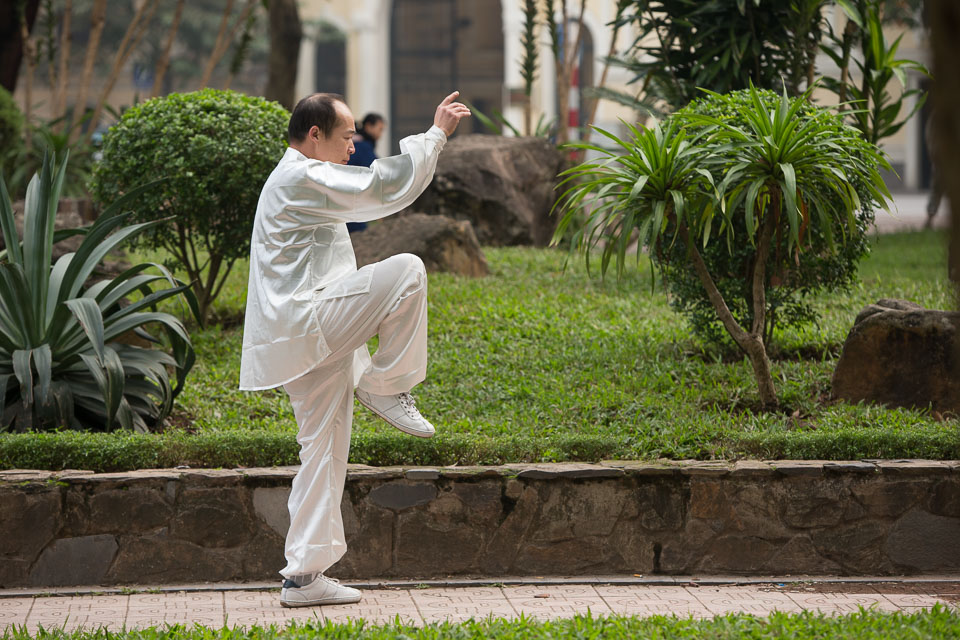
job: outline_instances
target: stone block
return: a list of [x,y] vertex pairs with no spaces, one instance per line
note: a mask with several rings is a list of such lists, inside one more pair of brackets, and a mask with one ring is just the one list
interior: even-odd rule
[[263,529],[238,550],[241,564],[241,574],[243,580],[280,580],[279,571],[287,564],[284,555],[284,538],[275,534],[272,530]]
[[53,538],[60,528],[62,520],[61,505],[61,487],[43,484],[24,487],[8,486],[0,486],[0,556],[12,556],[32,562],[36,556]]
[[243,579],[243,556],[235,549],[220,549],[201,546],[185,540],[173,538],[164,529],[154,534],[135,536],[120,536],[118,553],[106,577],[107,582],[114,584],[157,584],[185,582],[211,582]]
[[628,503],[620,518],[632,518],[643,528],[650,531],[671,531],[680,529],[683,524],[683,515],[684,509],[683,498],[679,485],[672,483],[642,481],[633,492],[634,501]]
[[737,477],[747,477],[751,478],[758,477],[770,477],[775,473],[772,467],[769,463],[755,460],[738,460],[735,464],[730,476]]
[[588,573],[601,573],[613,571],[607,558],[604,537],[594,536],[554,542],[529,542],[521,547],[514,564],[515,570],[522,575],[539,574],[573,575]]
[[779,461],[771,462],[771,465],[778,474],[785,476],[817,477],[822,475],[824,471],[824,461],[815,461],[797,460],[795,461]]
[[606,479],[580,483],[554,482],[539,487],[541,504],[530,537],[531,542],[555,541],[593,536],[608,535],[613,529],[625,507],[633,498],[630,491],[618,483]]
[[888,529],[885,523],[873,520],[869,520],[851,524],[847,524],[825,529],[811,531],[809,536],[820,557],[828,559],[840,565],[845,573],[867,575],[877,575],[887,573],[893,568],[883,551],[883,545]]
[[32,560],[0,556],[0,588],[11,588],[27,586],[29,585],[28,579],[30,567]]
[[761,568],[763,572],[775,575],[791,575],[804,574],[827,575],[840,573],[841,569],[839,564],[821,555],[807,535],[797,535],[791,538],[774,552]]
[[443,514],[438,518],[435,513],[422,510],[407,511],[398,515],[395,563],[392,568],[393,575],[412,576],[431,576],[476,571],[478,565],[477,561],[483,547],[485,530],[472,521],[469,511],[454,497],[447,494],[433,502],[446,505]]
[[956,518],[960,518],[960,479],[953,477],[949,477],[951,478],[942,480],[936,485],[931,494],[929,500],[929,511],[936,515]]
[[732,535],[718,537],[705,551],[703,557],[697,566],[699,571],[709,572],[750,573],[755,572],[768,563],[778,548],[777,543],[752,536]]
[[369,502],[361,502],[353,505],[345,493],[341,508],[343,513],[345,536],[348,547],[345,555],[333,568],[331,576],[364,577],[389,575],[393,564],[394,552],[394,524],[397,516],[393,511],[379,507]]
[[884,475],[901,476],[917,476],[946,475],[952,472],[948,465],[941,461],[912,459],[913,460],[883,460],[876,464]]
[[802,529],[830,527],[842,522],[846,515],[846,506],[849,501],[850,493],[839,481],[801,478],[796,482],[784,482],[782,490],[781,511],[784,523],[792,527]]
[[435,480],[440,477],[440,473],[438,469],[430,468],[417,468],[406,470],[404,475],[407,480]]
[[415,484],[399,481],[395,481],[380,485],[371,490],[367,499],[378,506],[396,511],[400,511],[428,503],[437,496],[437,487],[431,483],[421,483]]
[[836,474],[874,474],[879,473],[879,468],[875,463],[863,461],[825,461],[823,464],[823,469],[825,473]]
[[281,537],[285,537],[290,525],[290,516],[287,502],[291,491],[290,487],[259,487],[253,490],[253,504],[256,515]]
[[909,572],[942,572],[960,569],[960,518],[933,515],[915,507],[898,519],[886,540],[884,548],[893,563]]
[[101,585],[119,548],[114,535],[92,535],[79,537],[58,539],[44,550],[30,572],[29,585],[36,586]]
[[730,463],[719,461],[713,462],[699,462],[685,465],[681,467],[681,474],[691,476],[722,477],[729,475],[732,469],[732,465]]
[[928,484],[924,482],[915,480],[890,480],[885,479],[869,482],[860,482],[851,487],[854,496],[870,516],[879,517],[891,517],[900,515],[917,504],[921,498],[928,490]]
[[512,571],[518,553],[537,514],[539,503],[539,495],[537,490],[518,481],[512,480],[513,485],[508,484],[507,492],[512,487],[520,492],[514,504],[495,530],[485,548],[481,563],[491,575],[502,575]]
[[257,527],[245,501],[246,492],[240,487],[232,486],[216,486],[224,477],[213,479],[216,488],[190,488],[182,490],[175,506],[175,512],[170,522],[170,537],[177,538],[205,547],[236,547],[248,541]]
[[88,500],[89,515],[88,533],[133,533],[151,530],[160,527],[167,526],[172,514],[172,509],[163,492],[154,487],[150,488],[138,486],[130,489],[109,489],[91,494]]

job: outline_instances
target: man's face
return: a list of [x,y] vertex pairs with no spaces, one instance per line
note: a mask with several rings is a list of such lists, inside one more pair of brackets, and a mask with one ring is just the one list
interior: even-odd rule
[[312,127],[308,133],[309,151],[306,155],[317,160],[346,165],[355,150],[353,140],[355,129],[353,115],[347,105],[341,102],[335,102],[339,120],[328,138],[324,136],[317,126]]
[[370,124],[365,127],[365,131],[372,140],[376,141],[380,139],[382,135],[385,128],[385,121],[381,120],[373,124]]

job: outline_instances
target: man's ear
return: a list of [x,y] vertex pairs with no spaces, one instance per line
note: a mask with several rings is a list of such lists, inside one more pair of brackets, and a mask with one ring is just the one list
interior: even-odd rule
[[318,126],[314,125],[309,129],[308,133],[308,137],[315,140],[319,142],[323,139],[323,135]]

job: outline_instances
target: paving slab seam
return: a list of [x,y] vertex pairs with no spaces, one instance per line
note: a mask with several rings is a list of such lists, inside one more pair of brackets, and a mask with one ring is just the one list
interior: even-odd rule
[[[727,576],[635,576],[517,577],[468,579],[352,581],[343,584],[362,590],[431,588],[435,589],[454,588],[518,586],[606,585],[623,586],[747,586],[751,585],[816,583],[841,584],[939,584],[960,582],[960,573],[931,576],[765,576],[749,577]],[[116,587],[101,587],[97,586],[26,589],[0,589],[0,599],[30,597],[34,598],[109,595],[115,595],[223,592],[280,591],[279,580],[268,582],[191,584],[177,585],[151,585]]]

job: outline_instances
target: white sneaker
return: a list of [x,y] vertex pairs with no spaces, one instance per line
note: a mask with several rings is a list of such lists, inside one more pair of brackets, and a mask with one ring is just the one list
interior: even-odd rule
[[396,428],[410,435],[427,438],[431,437],[436,433],[433,425],[422,416],[415,406],[415,402],[411,394],[405,393],[384,396],[371,394],[360,389],[356,389],[355,394],[359,402]]
[[286,607],[300,607],[321,605],[348,604],[359,602],[362,598],[359,590],[341,585],[338,580],[320,574],[310,583],[301,587],[289,586],[295,584],[291,581],[286,581],[281,592],[281,606]]

